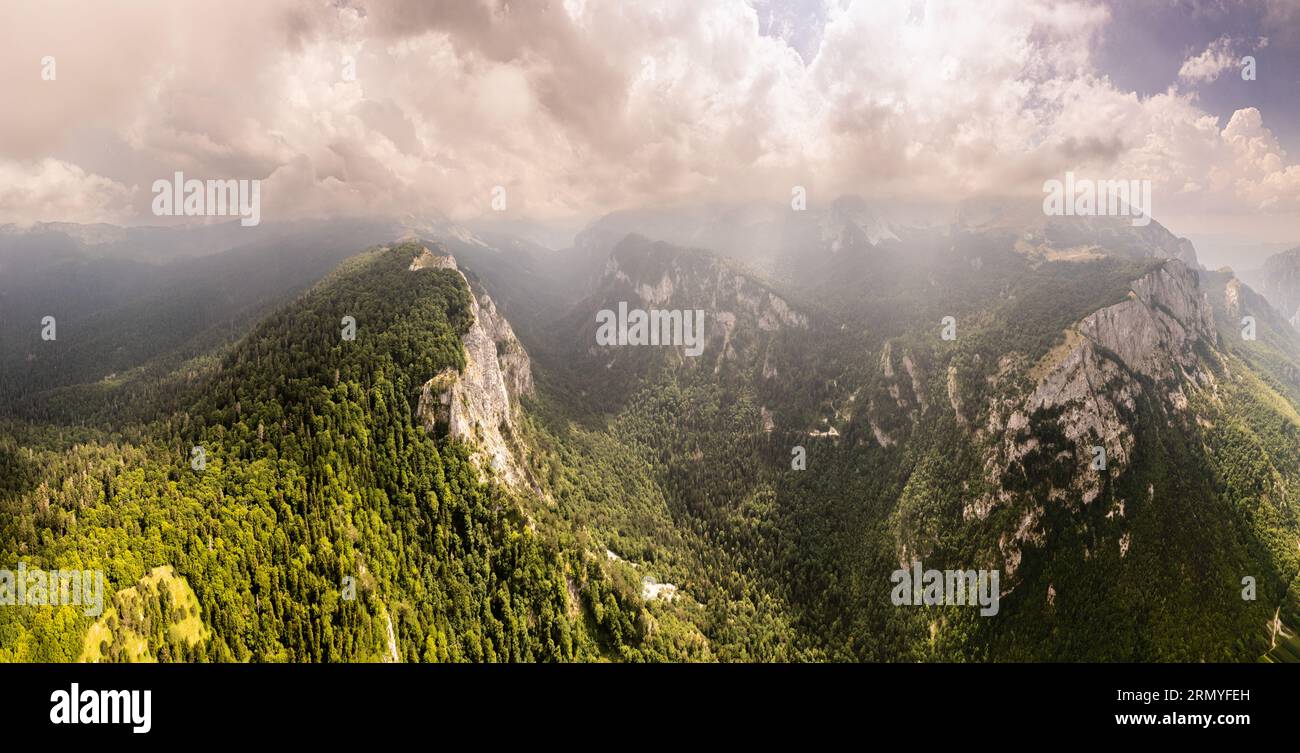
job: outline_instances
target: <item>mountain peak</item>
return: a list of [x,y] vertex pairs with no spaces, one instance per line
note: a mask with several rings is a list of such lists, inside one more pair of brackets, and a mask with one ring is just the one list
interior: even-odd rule
[[530,358],[508,322],[499,312],[487,292],[476,290],[444,245],[434,243],[434,250],[422,246],[408,269],[413,272],[429,269],[455,270],[469,294],[472,321],[461,337],[465,364],[463,369],[445,368],[422,385],[417,412],[428,431],[445,430],[452,438],[464,441],[475,447],[474,457],[512,487],[527,486],[528,475],[511,440],[521,397],[533,394],[534,389]]

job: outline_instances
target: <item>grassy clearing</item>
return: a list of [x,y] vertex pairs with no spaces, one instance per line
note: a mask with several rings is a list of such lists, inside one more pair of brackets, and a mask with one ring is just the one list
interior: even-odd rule
[[153,662],[159,659],[158,653],[164,646],[193,645],[205,640],[210,633],[201,618],[198,599],[186,580],[176,574],[171,566],[158,566],[148,573],[134,586],[118,591],[101,616],[87,631],[80,660],[84,662],[116,661],[125,662]]

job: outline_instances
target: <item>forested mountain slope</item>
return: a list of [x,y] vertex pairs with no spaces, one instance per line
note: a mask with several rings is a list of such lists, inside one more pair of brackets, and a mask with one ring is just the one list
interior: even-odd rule
[[[707,605],[701,629],[723,656],[771,657],[751,648],[777,643],[811,656],[846,659],[992,659],[1250,660],[1262,655],[1297,622],[1297,484],[1296,338],[1262,313],[1255,340],[1243,340],[1238,322],[1249,289],[1165,257],[1133,258],[1132,246],[1064,258],[1036,248],[1013,249],[984,232],[955,234],[948,249],[876,249],[857,275],[851,265],[816,289],[776,285],[798,324],[766,331],[723,300],[737,284],[704,256],[631,237],[611,246],[606,276],[556,331],[570,342],[568,380],[584,402],[616,396],[607,420],[575,446],[608,442],[634,449],[665,498],[661,508],[609,513],[600,535],[659,563],[661,574]],[[593,310],[618,298],[635,305],[704,306],[711,314],[709,344],[699,358],[684,357],[681,350],[591,347]],[[889,602],[889,573],[915,559],[940,569],[997,569],[1003,574],[1001,613],[989,619],[963,608],[899,609]],[[681,541],[628,535],[659,520]],[[779,639],[730,641],[739,623]],[[807,471],[791,468],[796,447],[807,452]],[[944,315],[953,316],[956,337],[943,339]],[[577,462],[589,470],[600,460],[594,450]],[[1256,585],[1253,599],[1242,598],[1246,578]],[[664,551],[691,551],[684,563]],[[759,347],[731,349],[747,338]],[[1092,467],[1102,450],[1106,468]],[[745,331],[732,340],[733,321]]]
[[[455,270],[411,270],[418,246],[397,246],[356,256],[305,296],[260,324],[189,397],[190,408],[132,432],[132,442],[110,435],[71,438],[65,430],[25,428],[0,442],[6,485],[0,535],[5,560],[24,559],[30,568],[103,568],[111,591],[134,587],[147,572],[165,563],[193,588],[204,625],[195,643],[174,643],[169,630],[151,630],[149,656],[243,661],[428,660],[556,660],[594,658],[639,640],[638,605],[622,610],[600,567],[533,534],[516,502],[477,470],[464,443],[428,434],[414,416],[421,384],[442,370],[465,366],[460,338],[471,327],[469,290]],[[75,660],[92,620],[76,607],[0,611],[0,650],[6,659]],[[340,337],[343,316],[354,316],[359,327],[355,341]],[[102,656],[122,655],[105,639]],[[196,467],[194,448],[202,448],[203,463]]]
[[[24,234],[0,234],[0,365],[0,415],[15,415],[46,422],[103,423],[130,411],[136,417],[153,416],[159,408],[176,409],[175,389],[210,364],[212,353],[234,344],[260,321],[360,249],[396,235],[398,225],[388,221],[338,221],[258,228],[251,239],[220,225],[209,228],[100,228],[80,225],[81,233],[59,227],[35,228]],[[47,316],[54,322],[49,332],[43,324]]]
[[[1179,258],[1195,255],[1164,231],[1115,240],[1116,225],[1081,249],[991,223],[910,233],[899,227],[831,253],[819,246],[799,275],[763,279],[733,259],[635,234],[605,237],[609,223],[569,251],[416,227],[410,241],[360,254],[179,380],[162,368],[166,401],[144,388],[129,403],[153,410],[103,410],[98,421],[9,419],[0,442],[0,554],[36,567],[103,567],[121,605],[151,603],[148,619],[109,625],[72,609],[0,610],[0,649],[8,659],[132,658],[250,660],[1250,660],[1282,657],[1300,617],[1300,455],[1300,336],[1231,273],[1200,271]],[[999,571],[997,614],[961,606],[900,607],[891,602],[891,573],[917,560],[927,568]],[[597,312],[618,307],[704,311],[703,348],[618,346],[596,342]],[[850,201],[833,217],[863,226],[878,218]],[[106,384],[104,405],[117,405],[123,386]],[[1255,316],[1254,338],[1243,338],[1242,317]],[[356,339],[343,338],[344,316],[355,318]],[[203,448],[204,468],[191,467],[195,446]]]

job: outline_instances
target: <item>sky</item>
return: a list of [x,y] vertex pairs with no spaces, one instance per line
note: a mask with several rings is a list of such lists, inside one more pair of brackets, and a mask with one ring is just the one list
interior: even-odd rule
[[[151,211],[152,183],[181,170],[187,178],[261,180],[262,221],[346,215],[443,213],[459,220],[485,216],[499,194],[510,217],[570,222],[623,208],[700,201],[788,201],[793,186],[805,187],[810,205],[850,192],[867,198],[955,202],[981,195],[1042,196],[1043,182],[1070,172],[1100,178],[1152,181],[1154,217],[1177,233],[1228,244],[1300,244],[1300,0],[618,0],[228,0],[217,4],[168,0],[4,0],[0,7],[0,222],[60,221],[162,224]],[[1256,58],[1255,80],[1242,80],[1243,57]]]

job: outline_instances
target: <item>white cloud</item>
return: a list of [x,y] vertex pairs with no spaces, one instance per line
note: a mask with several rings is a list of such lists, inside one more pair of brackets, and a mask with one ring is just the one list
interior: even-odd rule
[[1270,130],[1263,126],[1259,111],[1253,107],[1236,111],[1222,133],[1222,139],[1234,157],[1234,162],[1238,169],[1232,174],[1236,195],[1254,203],[1257,210],[1266,211],[1285,205],[1293,207],[1300,203],[1300,165],[1286,163],[1286,154]]
[[1179,78],[1184,81],[1194,83],[1212,82],[1217,79],[1222,72],[1238,64],[1237,58],[1233,51],[1234,45],[1230,37],[1224,36],[1214,41],[1201,53],[1184,61],[1179,71]]
[[89,174],[79,167],[54,159],[47,159],[26,163],[0,159],[0,222],[26,224],[42,221],[99,222],[120,223],[131,217],[131,202],[133,189],[99,175]]
[[[511,212],[542,217],[596,214],[627,206],[692,199],[781,199],[796,184],[808,186],[813,200],[843,192],[956,200],[979,192],[1040,193],[1042,181],[1070,169],[1155,180],[1157,215],[1200,210],[1298,212],[1294,169],[1261,119],[1238,113],[1226,127],[1200,109],[1194,96],[1174,90],[1148,98],[1120,90],[1095,71],[1093,45],[1111,19],[1106,6],[1092,0],[1016,0],[826,3],[820,43],[807,63],[776,34],[763,35],[757,11],[743,0],[597,0],[434,3],[400,0],[324,4],[303,0],[250,3],[238,13],[135,0],[129,6],[77,3],[78,28],[59,24],[65,2],[0,4],[0,27],[48,31],[20,34],[0,54],[0,80],[23,106],[20,117],[0,120],[0,159],[29,167],[8,173],[7,191],[33,196],[47,179],[30,167],[45,160],[83,164],[85,200],[64,203],[111,212],[128,200],[127,218],[149,222],[148,197],[122,190],[181,169],[189,176],[263,178],[264,220],[342,213],[443,211],[461,217],[487,213],[493,186],[506,186]],[[1228,43],[1221,40],[1184,64],[1184,79],[1200,81],[1222,72]],[[40,82],[36,63],[44,53],[60,56],[58,82]],[[344,54],[356,58],[356,81],[341,78]],[[104,149],[105,132],[120,140],[120,150]]]

